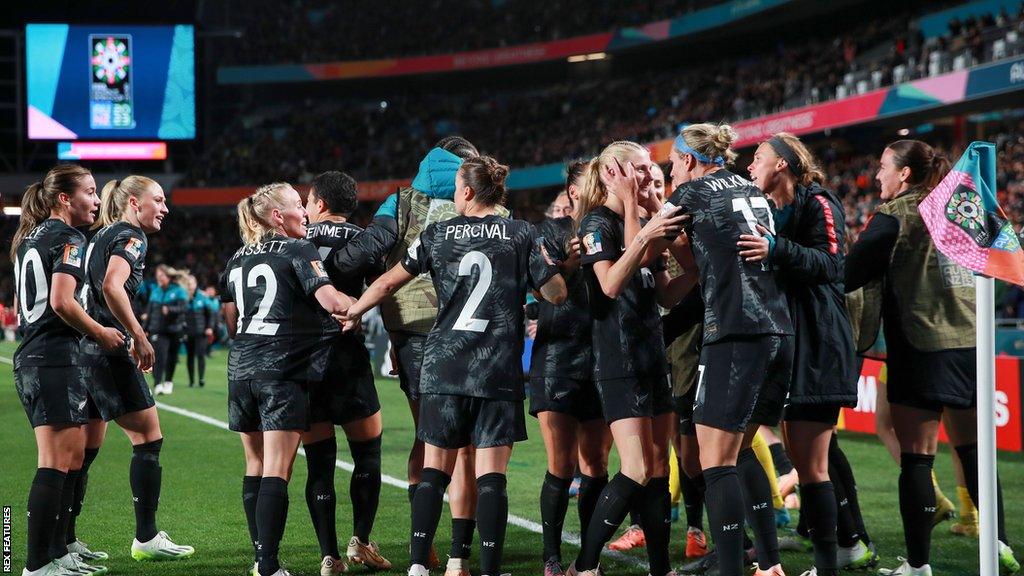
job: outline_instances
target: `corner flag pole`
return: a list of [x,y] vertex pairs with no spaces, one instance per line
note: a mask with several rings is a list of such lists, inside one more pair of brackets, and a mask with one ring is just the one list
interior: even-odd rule
[[977,339],[976,344],[977,366],[977,423],[979,498],[978,506],[980,531],[979,536],[980,576],[998,576],[997,513],[996,501],[997,479],[996,440],[994,416],[995,375],[994,308],[994,279],[976,275],[976,321]]

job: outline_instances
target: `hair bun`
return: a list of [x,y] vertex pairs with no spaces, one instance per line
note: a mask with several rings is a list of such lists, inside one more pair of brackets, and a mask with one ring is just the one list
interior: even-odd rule
[[738,135],[730,125],[726,124],[720,125],[712,136],[712,140],[717,148],[723,152],[731,148],[732,144],[737,140]]

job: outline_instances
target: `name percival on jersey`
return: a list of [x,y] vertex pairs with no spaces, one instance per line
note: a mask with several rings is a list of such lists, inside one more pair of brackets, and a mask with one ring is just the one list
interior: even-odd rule
[[65,323],[52,309],[49,302],[53,274],[64,273],[76,278],[76,293],[83,284],[86,239],[82,233],[58,219],[51,218],[42,222],[26,236],[18,248],[14,264],[15,283],[18,302],[17,312],[20,324],[24,331],[22,340],[14,355],[15,369],[22,366],[57,365],[77,364],[78,359],[78,342],[81,336],[77,331]]
[[666,268],[660,257],[649,265],[637,270],[617,298],[610,298],[605,295],[592,268],[594,263],[601,261],[617,261],[626,249],[624,219],[607,206],[599,206],[585,215],[580,223],[581,251],[581,262],[585,269],[590,299],[594,348],[594,380],[659,376],[668,373],[668,368],[664,353],[662,326],[657,303],[657,292],[654,274]]
[[342,249],[364,229],[347,222],[342,223],[329,221],[324,221],[310,225],[307,231],[307,237],[317,248],[331,282],[337,290],[354,298],[358,298],[362,293],[365,279],[363,275],[342,273],[334,263],[334,253]]
[[524,342],[524,305],[528,289],[539,289],[557,273],[557,269],[545,261],[534,226],[526,222],[490,215],[483,217],[458,216],[443,222],[431,224],[410,247],[401,265],[412,275],[430,272],[438,297],[438,317],[426,340],[420,387],[422,393],[458,395],[503,400],[521,400],[525,397],[521,361]]
[[330,281],[315,246],[307,240],[290,238],[278,235],[267,235],[260,241],[242,246],[230,259],[220,277],[219,286],[222,302],[234,302],[238,310],[237,333],[229,354],[228,369],[231,380],[267,379],[274,380],[321,380],[326,365],[328,342],[340,332],[338,325],[316,300],[314,293]]
[[[567,298],[563,304],[556,305],[543,300],[538,301],[538,321],[537,332],[532,349],[531,378],[570,378],[578,380],[588,380],[592,379],[591,334],[591,323],[586,282],[581,269],[566,276]],[[575,238],[572,217],[563,217],[555,219],[546,219],[537,226],[537,230],[550,257],[558,262],[568,259],[568,243]]]
[[682,207],[682,213],[693,216],[686,227],[700,275],[700,282],[705,304],[704,343],[709,344],[730,336],[777,335],[794,334],[785,298],[775,274],[760,263],[746,262],[739,254],[737,243],[741,234],[761,235],[756,228],[758,224],[775,234],[771,206],[761,190],[746,179],[727,170],[722,169],[677,187],[669,201],[674,205]]
[[[142,229],[123,221],[119,221],[102,228],[93,236],[88,245],[85,257],[86,281],[79,296],[89,315],[102,326],[116,328],[127,335],[127,331],[111,312],[103,293],[103,286],[110,257],[117,256],[123,258],[131,266],[131,273],[123,286],[130,297],[134,296],[142,283],[148,244],[147,238]],[[121,350],[118,354],[127,353],[127,345]]]

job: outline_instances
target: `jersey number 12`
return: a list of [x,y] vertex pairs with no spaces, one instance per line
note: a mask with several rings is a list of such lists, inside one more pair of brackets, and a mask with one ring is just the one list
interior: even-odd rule
[[[247,287],[257,287],[259,277],[264,279],[265,291],[256,312],[242,331],[247,334],[268,335],[276,335],[280,324],[265,321],[273,305],[277,290],[278,283],[272,268],[267,264],[258,264],[249,271],[246,282]],[[243,272],[241,266],[231,270],[229,274],[229,283],[233,285],[235,298],[239,314],[238,323],[242,326],[245,316],[244,289],[242,285]]]

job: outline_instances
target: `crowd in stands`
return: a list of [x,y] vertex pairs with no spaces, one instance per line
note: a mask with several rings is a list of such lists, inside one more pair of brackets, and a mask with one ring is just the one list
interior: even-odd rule
[[866,19],[841,36],[804,37],[778,43],[774,49],[740,59],[719,59],[674,70],[644,71],[630,76],[559,83],[538,88],[507,89],[481,88],[457,93],[408,93],[385,100],[309,99],[299,105],[253,106],[226,125],[193,166],[186,180],[193,185],[229,185],[258,183],[283,178],[304,183],[321,170],[342,168],[362,180],[412,176],[419,159],[418,152],[447,133],[466,135],[482,149],[515,167],[543,164],[594,153],[607,140],[624,139],[646,142],[674,135],[682,122],[741,120],[934,75],[1024,51],[1024,3],[1017,13],[951,22],[949,34],[926,41],[912,23],[921,14],[908,10]]
[[678,16],[725,0],[554,0],[539,2],[531,0],[351,0],[344,2],[329,0],[304,0],[285,2],[278,0],[234,0],[226,3],[224,26],[243,33],[238,41],[226,44],[225,64],[269,64],[326,62],[450,53],[549,41],[602,32]]

